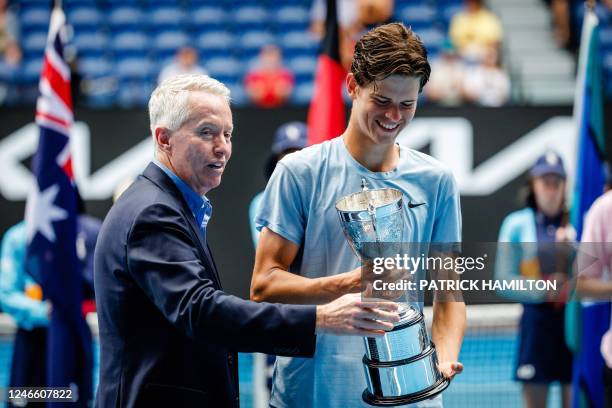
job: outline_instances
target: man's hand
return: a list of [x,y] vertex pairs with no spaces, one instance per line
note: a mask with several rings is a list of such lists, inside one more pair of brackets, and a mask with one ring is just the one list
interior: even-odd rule
[[399,316],[397,312],[398,306],[394,302],[371,299],[363,300],[360,294],[347,294],[325,305],[317,306],[316,317],[316,333],[323,333],[321,332],[343,335],[352,335],[374,337],[383,336],[386,330],[390,330],[394,327],[393,322],[399,321]]
[[463,370],[463,364],[455,361],[456,362],[442,362],[438,364],[438,368],[445,378],[452,380],[455,375],[460,374]]

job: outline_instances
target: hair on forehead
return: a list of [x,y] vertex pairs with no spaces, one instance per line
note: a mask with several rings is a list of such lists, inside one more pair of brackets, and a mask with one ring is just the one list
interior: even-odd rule
[[351,66],[351,70],[358,85],[362,87],[372,84],[376,90],[376,82],[384,79],[392,75],[400,75],[420,78],[420,92],[429,79],[431,70],[427,57],[427,52],[421,40],[412,30],[401,23],[389,23],[375,28],[361,37],[356,44]]
[[206,75],[196,74],[190,74],[175,76],[164,81],[153,91],[148,104],[151,131],[153,135],[156,127],[164,127],[174,131],[178,130],[189,118],[191,114],[191,109],[189,97],[193,92],[204,92],[223,97],[228,104],[230,103],[230,91],[224,84],[217,80]]

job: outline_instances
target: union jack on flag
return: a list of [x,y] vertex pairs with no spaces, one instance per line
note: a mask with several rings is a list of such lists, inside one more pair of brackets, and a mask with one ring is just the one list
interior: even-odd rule
[[78,397],[77,406],[86,406],[92,397],[91,335],[81,311],[82,295],[82,282],[76,249],[77,223],[77,194],[72,167],[72,158],[70,150],[70,131],[73,120],[73,109],[70,88],[70,69],[64,57],[64,45],[67,32],[64,13],[57,5],[52,12],[39,87],[40,93],[36,109],[36,121],[40,130],[38,149],[33,159],[32,166],[35,179],[26,204],[27,258],[27,269],[40,283],[46,300],[50,301],[52,309],[47,338],[47,386],[72,387]]

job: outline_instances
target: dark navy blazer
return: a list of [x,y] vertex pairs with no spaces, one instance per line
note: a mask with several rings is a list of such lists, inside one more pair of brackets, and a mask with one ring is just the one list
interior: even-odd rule
[[151,163],[114,205],[106,217],[99,235],[95,253],[94,276],[101,346],[99,383],[96,405],[101,408],[166,406],[171,407],[237,407],[239,403],[236,351],[310,357],[315,351],[315,306],[294,306],[251,302],[223,293],[215,264],[208,247],[203,241],[193,216],[176,185],[159,167]]

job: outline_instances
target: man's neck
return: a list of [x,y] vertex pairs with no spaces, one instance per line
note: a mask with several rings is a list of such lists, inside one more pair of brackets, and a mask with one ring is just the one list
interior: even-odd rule
[[373,172],[386,172],[391,171],[396,168],[399,160],[399,147],[395,142],[387,144],[376,144],[366,137],[360,134],[358,130],[353,128],[350,124],[342,136],[345,145],[349,153],[356,161],[369,170]]

